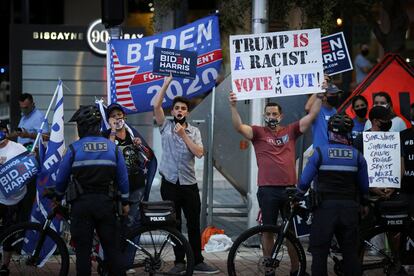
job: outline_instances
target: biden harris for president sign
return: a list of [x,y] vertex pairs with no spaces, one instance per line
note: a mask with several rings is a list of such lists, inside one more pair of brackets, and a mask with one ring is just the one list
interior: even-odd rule
[[27,152],[17,156],[3,164],[0,168],[0,192],[5,196],[3,197],[8,198],[18,192],[28,183],[35,177],[38,172],[39,165],[34,155]]
[[328,36],[322,37],[321,41],[322,45],[322,52],[323,62],[325,73],[329,75],[333,75],[348,71],[353,69],[352,63],[344,36],[343,32],[339,32]]
[[187,78],[191,79],[195,79],[196,74],[197,52],[193,51],[174,50],[155,47],[154,54],[154,62],[153,73],[160,75],[167,76],[171,73],[175,77]]

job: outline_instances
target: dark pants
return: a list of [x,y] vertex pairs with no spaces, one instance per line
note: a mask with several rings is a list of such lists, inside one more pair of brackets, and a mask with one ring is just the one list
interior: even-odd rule
[[[193,251],[194,257],[194,263],[197,264],[203,262],[203,257],[201,253],[201,244],[200,219],[201,203],[197,184],[185,185],[173,184],[162,178],[161,189],[161,195],[163,200],[170,200],[174,202],[175,206],[177,222],[177,228],[181,233],[181,210],[182,210],[187,221],[187,226],[189,242]],[[184,252],[182,247],[175,247],[174,250],[176,259],[176,263],[184,261]]]
[[112,275],[119,275],[119,255],[117,223],[114,211],[114,205],[113,201],[109,196],[102,194],[84,194],[77,199],[72,203],[71,220],[71,231],[72,239],[75,244],[76,256],[76,270],[78,276],[91,275],[91,253],[93,242],[94,232],[95,228],[104,252],[105,258],[108,262],[109,270]]
[[262,224],[267,224],[276,225],[278,217],[279,211],[284,218],[283,209],[288,199],[286,191],[286,187],[282,186],[262,186],[258,187],[257,196],[258,202],[261,209],[262,217]]
[[310,249],[313,258],[312,263],[312,275],[323,276],[327,275],[327,260],[333,235],[337,238],[339,245],[343,253],[343,261],[344,275],[349,276],[357,276],[361,275],[360,264],[358,258],[358,233],[359,211],[359,206],[355,201],[347,200],[326,200],[315,210],[311,228],[310,239]]

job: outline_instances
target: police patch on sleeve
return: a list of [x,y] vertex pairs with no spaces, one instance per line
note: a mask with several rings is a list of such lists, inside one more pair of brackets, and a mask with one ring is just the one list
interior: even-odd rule
[[83,151],[86,152],[101,152],[108,151],[108,144],[105,142],[87,142],[83,143]]
[[353,159],[353,151],[352,149],[338,148],[328,148],[328,156],[329,158],[344,159]]

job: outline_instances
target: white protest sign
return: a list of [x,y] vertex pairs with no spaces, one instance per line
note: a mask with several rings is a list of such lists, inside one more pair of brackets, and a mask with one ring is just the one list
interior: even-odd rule
[[381,187],[400,188],[401,178],[400,149],[400,137],[399,132],[363,132],[363,136],[364,156],[367,162],[369,183],[369,187]]
[[230,52],[232,79],[232,90],[236,95],[238,100],[296,95],[322,92],[321,87],[323,80],[323,67],[321,47],[321,40],[320,29],[305,29],[292,31],[268,33],[230,36]]

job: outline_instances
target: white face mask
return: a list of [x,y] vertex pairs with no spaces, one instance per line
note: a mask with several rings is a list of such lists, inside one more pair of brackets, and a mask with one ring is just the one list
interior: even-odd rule
[[116,130],[119,130],[123,128],[125,124],[125,120],[124,119],[120,119],[116,121]]

